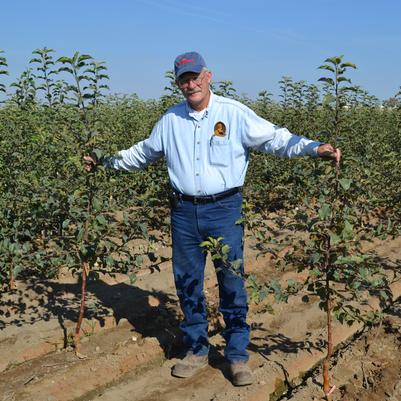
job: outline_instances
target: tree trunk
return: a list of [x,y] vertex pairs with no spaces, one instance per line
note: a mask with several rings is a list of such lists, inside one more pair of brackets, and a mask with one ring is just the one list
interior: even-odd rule
[[13,263],[10,263],[9,276],[9,286],[10,290],[12,290],[16,288],[15,284],[13,268]]
[[76,353],[80,353],[80,332],[83,318],[84,314],[85,306],[86,291],[87,275],[89,271],[89,265],[86,261],[82,263],[82,274],[81,297],[81,301],[79,315],[76,327],[74,339],[75,351]]
[[327,354],[323,364],[323,389],[326,396],[327,401],[332,401],[331,391],[332,387],[330,384],[330,379],[329,375],[330,363],[332,355],[333,350],[332,331],[332,322],[331,313],[332,307],[330,295],[330,282],[326,271],[326,290],[327,298],[326,305],[327,309],[326,313],[327,319]]

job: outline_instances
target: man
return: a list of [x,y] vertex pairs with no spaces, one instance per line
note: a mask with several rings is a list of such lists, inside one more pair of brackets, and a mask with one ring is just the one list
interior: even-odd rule
[[[172,368],[172,375],[178,377],[191,377],[207,364],[209,347],[208,338],[208,326],[203,289],[205,261],[206,254],[199,244],[209,237],[223,237],[222,242],[229,246],[228,262],[221,259],[215,261],[220,300],[220,309],[225,321],[224,337],[226,341],[224,356],[229,363],[233,385],[250,385],[253,381],[253,375],[247,363],[249,357],[246,349],[249,343],[250,328],[246,321],[248,307],[243,275],[243,226],[236,223],[241,216],[241,188],[244,182],[251,149],[287,157],[307,155],[332,159],[339,163],[340,151],[327,144],[316,142],[291,134],[287,129],[278,127],[259,117],[251,110],[239,102],[213,94],[210,90],[212,75],[201,55],[195,52],[189,52],[176,57],[174,65],[176,82],[186,100],[169,109],[156,124],[149,138],[134,145],[127,150],[120,151],[117,157],[109,157],[104,162],[105,166],[117,169],[130,170],[143,168],[151,162],[165,156],[172,189],[172,201],[171,220],[172,225],[173,271],[177,293],[184,316],[180,327],[184,334],[187,355]],[[95,161],[87,155],[86,159],[88,172],[94,167]],[[238,270],[234,271],[229,265],[234,261],[241,262]]]

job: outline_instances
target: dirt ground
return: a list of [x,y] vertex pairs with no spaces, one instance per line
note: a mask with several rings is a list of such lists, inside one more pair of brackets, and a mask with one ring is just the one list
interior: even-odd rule
[[[332,376],[332,382],[337,384],[334,393],[335,399],[346,401],[401,401],[401,304],[397,303],[387,311],[381,324],[359,335],[337,352],[333,359]],[[309,372],[306,382],[280,399],[280,401],[308,401],[321,400],[321,368]]]
[[[139,401],[233,401],[289,400],[293,401],[320,400],[322,395],[320,364],[325,355],[325,314],[319,308],[316,299],[304,300],[301,295],[290,297],[288,303],[275,304],[272,298],[250,306],[249,320],[251,324],[250,363],[256,378],[255,385],[237,388],[231,384],[223,354],[224,342],[221,336],[222,320],[217,311],[217,290],[214,272],[209,262],[205,283],[206,293],[210,314],[210,335],[211,349],[208,366],[196,377],[188,379],[177,379],[170,376],[171,368],[180,356],[181,339],[178,327],[181,316],[173,285],[170,262],[167,261],[141,275],[134,286],[127,284],[125,276],[107,277],[91,281],[88,286],[88,299],[82,348],[85,359],[78,359],[72,351],[69,334],[73,329],[79,306],[79,283],[67,274],[58,280],[20,282],[16,291],[2,295],[0,306],[0,401],[96,401],[128,400]],[[369,329],[357,325],[350,328],[336,324],[335,336],[338,349],[334,357],[331,371],[332,382],[336,387],[332,399],[350,401],[401,401],[401,306],[398,302],[385,312],[381,324]],[[295,271],[278,272],[269,257],[257,258],[255,251],[250,248],[246,252],[247,270],[261,280],[274,277],[283,282],[298,275]],[[371,244],[377,251],[383,263],[399,269],[401,258],[401,238]]]

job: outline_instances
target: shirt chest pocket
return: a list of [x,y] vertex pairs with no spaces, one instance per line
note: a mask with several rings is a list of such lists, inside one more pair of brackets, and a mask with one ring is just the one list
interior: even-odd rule
[[209,152],[210,162],[212,165],[225,166],[229,166],[230,161],[231,157],[231,149],[230,142],[227,137],[220,138],[222,137],[213,136],[210,141]]

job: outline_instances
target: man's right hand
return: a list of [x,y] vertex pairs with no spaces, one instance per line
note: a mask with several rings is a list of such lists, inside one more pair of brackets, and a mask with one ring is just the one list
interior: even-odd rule
[[85,169],[87,172],[91,172],[95,171],[96,167],[98,163],[97,162],[96,157],[90,156],[88,155],[83,157],[85,165]]
[[317,155],[320,157],[333,160],[336,164],[337,168],[339,167],[341,156],[341,152],[339,148],[335,148],[330,144],[325,143],[327,144],[321,144],[317,149]]

